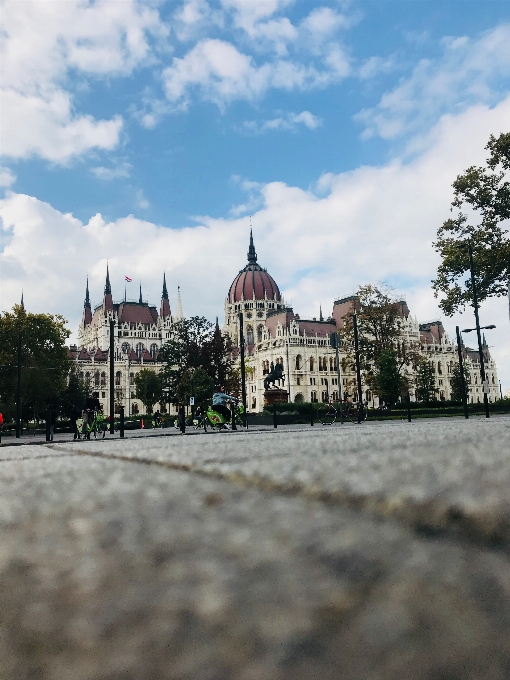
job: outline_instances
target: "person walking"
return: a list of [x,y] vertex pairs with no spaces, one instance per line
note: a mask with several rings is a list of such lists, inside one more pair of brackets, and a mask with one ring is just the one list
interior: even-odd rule
[[184,405],[180,405],[178,412],[178,424],[180,431],[181,429],[181,434],[185,434],[185,424],[186,426],[185,419],[186,421],[185,409]]
[[78,429],[77,420],[82,417],[82,409],[80,408],[74,403],[71,410],[71,421],[73,429],[73,438],[74,440],[82,438]]
[[50,409],[49,416],[49,423],[50,441],[53,441],[54,437],[56,422],[56,413],[54,409]]

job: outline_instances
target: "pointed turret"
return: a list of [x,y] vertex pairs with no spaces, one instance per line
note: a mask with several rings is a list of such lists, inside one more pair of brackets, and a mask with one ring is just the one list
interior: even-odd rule
[[106,281],[105,283],[104,294],[111,294],[112,293],[111,288],[109,273],[109,269],[108,262],[107,263]]
[[249,264],[256,264],[257,260],[257,257],[255,249],[253,240],[252,229],[250,229],[250,241],[248,253],[247,255]]
[[142,294],[141,281],[140,281],[139,298],[139,304],[142,304],[143,302]]
[[108,263],[107,264],[106,280],[104,289],[103,310],[106,314],[107,311],[113,311],[113,304],[111,288]]
[[84,303],[84,308],[83,312],[82,321],[83,326],[90,324],[92,319],[91,305],[90,300],[89,291],[88,274],[87,276],[86,291]]
[[178,286],[177,302],[176,311],[176,317],[175,315],[176,320],[183,320],[184,318],[181,299],[180,292],[180,286]]
[[324,321],[322,310],[321,304],[320,306],[320,312],[319,319],[321,322]]
[[163,286],[162,293],[160,311],[160,316],[163,318],[169,318],[171,315],[169,300],[168,292],[166,282],[166,276],[164,272],[163,282]]
[[24,303],[24,299],[23,290],[22,291],[21,300],[20,305],[22,310],[25,311]]

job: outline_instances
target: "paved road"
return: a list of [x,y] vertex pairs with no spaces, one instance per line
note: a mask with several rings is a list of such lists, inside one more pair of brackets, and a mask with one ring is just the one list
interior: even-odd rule
[[382,423],[332,428],[290,427],[264,431],[139,438],[0,448],[0,677],[99,680],[161,678],[173,680],[301,680],[320,679],[508,680],[510,671],[510,418]]

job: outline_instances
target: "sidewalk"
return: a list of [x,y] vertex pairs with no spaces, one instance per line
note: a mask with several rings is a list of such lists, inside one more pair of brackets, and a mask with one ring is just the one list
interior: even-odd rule
[[381,423],[332,427],[289,426],[275,430],[160,436],[108,437],[104,440],[1,447],[0,461],[0,651],[2,680],[118,680],[312,680],[433,680],[508,680],[510,655],[510,417]]

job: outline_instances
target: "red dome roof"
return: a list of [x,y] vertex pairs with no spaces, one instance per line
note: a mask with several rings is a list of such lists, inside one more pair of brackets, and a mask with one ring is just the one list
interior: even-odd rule
[[262,300],[266,297],[271,300],[281,301],[281,297],[279,289],[273,278],[257,264],[248,264],[237,276],[234,280],[230,288],[228,298],[231,303],[239,302],[243,299],[250,300],[254,298],[258,300]]
[[228,296],[228,301],[231,303],[240,302],[242,299],[247,300],[255,299],[260,300],[267,298],[271,300],[281,301],[281,295],[278,287],[273,278],[263,269],[257,263],[257,257],[253,243],[253,238],[250,232],[250,245],[248,253],[248,263],[243,270],[241,270],[231,285]]

